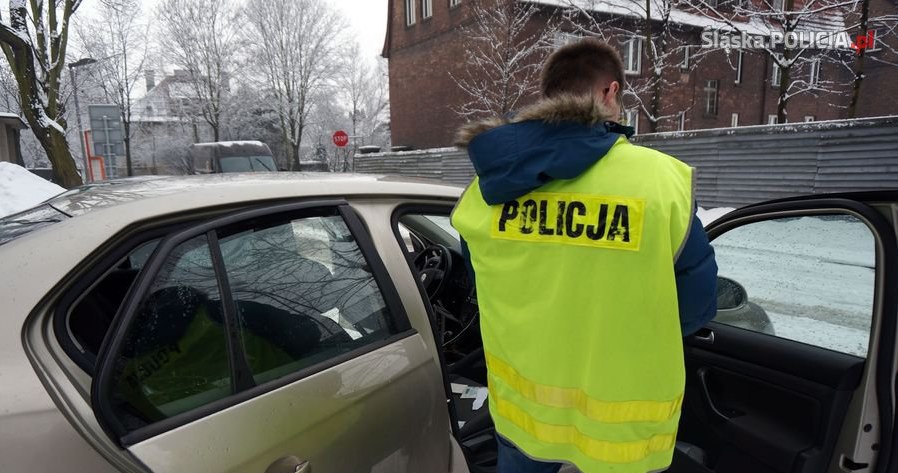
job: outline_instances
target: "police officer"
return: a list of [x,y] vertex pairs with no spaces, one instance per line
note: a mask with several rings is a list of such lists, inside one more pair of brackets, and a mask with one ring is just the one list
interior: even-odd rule
[[540,101],[520,111],[513,119],[495,119],[468,125],[459,132],[458,145],[466,147],[477,174],[453,212],[452,222],[463,238],[476,281],[489,383],[489,406],[499,439],[499,473],[555,472],[566,462],[585,472],[642,473],[665,470],[671,463],[684,391],[683,338],[708,322],[716,312],[716,266],[713,251],[695,211],[693,169],[668,155],[628,143],[634,129],[614,122],[622,114],[620,98],[624,80],[622,60],[611,46],[592,38],[557,49],[543,66]]

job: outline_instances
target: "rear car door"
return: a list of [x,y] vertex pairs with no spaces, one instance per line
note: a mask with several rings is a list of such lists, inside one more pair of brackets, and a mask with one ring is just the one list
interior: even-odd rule
[[756,205],[734,211],[706,227],[719,265],[718,314],[713,322],[685,341],[687,389],[682,415],[678,461],[672,471],[738,473],[894,472],[894,460],[896,299],[898,295],[898,254],[895,235],[898,191],[789,199]]
[[347,203],[338,201],[273,206],[234,213],[166,236],[155,247],[120,310],[98,356],[97,374],[91,388],[91,403],[105,432],[152,471],[370,472],[447,471],[449,462],[449,424],[441,373],[425,343],[410,324],[396,290],[360,218]]

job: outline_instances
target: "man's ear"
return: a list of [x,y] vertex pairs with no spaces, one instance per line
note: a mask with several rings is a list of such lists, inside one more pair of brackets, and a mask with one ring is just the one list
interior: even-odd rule
[[613,96],[616,96],[621,89],[621,84],[617,81],[612,81],[609,86],[609,94]]

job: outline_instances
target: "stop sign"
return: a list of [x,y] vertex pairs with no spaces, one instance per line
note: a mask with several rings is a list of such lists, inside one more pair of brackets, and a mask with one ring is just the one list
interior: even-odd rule
[[345,131],[339,130],[334,133],[332,138],[335,145],[339,147],[345,147],[348,143],[349,137]]

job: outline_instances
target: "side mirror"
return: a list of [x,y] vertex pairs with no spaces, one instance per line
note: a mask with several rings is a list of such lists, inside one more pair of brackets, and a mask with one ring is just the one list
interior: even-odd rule
[[723,310],[736,309],[745,305],[748,299],[746,290],[742,285],[735,281],[726,277],[718,276],[717,281],[717,304],[718,310]]

